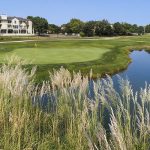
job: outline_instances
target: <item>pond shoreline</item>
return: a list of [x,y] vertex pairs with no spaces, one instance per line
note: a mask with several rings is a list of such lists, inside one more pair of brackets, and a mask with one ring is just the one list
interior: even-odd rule
[[150,53],[150,47],[144,47],[146,48],[133,49],[135,48],[131,49],[128,49],[129,53],[128,55],[128,59],[129,61],[127,65],[126,63],[126,66],[119,69],[117,67],[117,70],[112,70],[112,72],[111,73],[107,72],[101,73],[103,74],[96,76],[98,77],[92,77],[93,80],[94,78],[94,80],[98,78],[106,78],[107,75],[112,76],[116,75],[116,74],[124,72],[126,69],[127,71],[127,69],[129,66],[133,61],[131,57],[129,56],[133,53],[131,52],[138,51],[143,51],[143,50],[149,53]]
[[[35,82],[41,82],[44,80],[49,80],[49,73],[47,72],[53,72],[53,68],[54,69],[58,70],[62,66],[67,69],[72,73],[73,71],[78,73],[80,69],[83,76],[89,76],[90,79],[90,71],[92,67],[93,74],[92,78],[94,79],[107,76],[105,75],[107,74],[111,76],[115,74],[122,72],[127,69],[130,64],[132,60],[129,56],[133,50],[140,50],[144,49],[146,50],[150,50],[150,46],[149,41],[150,37],[144,36],[142,37],[122,38],[110,40],[85,40],[87,39],[81,40],[80,39],[74,40],[65,40],[43,41],[38,41],[37,43],[39,48],[51,48],[55,50],[55,48],[59,48],[60,50],[65,47],[66,48],[71,50],[71,48],[77,48],[75,49],[85,48],[92,49],[92,47],[110,49],[110,51],[103,54],[102,54],[101,58],[100,58],[96,60],[84,62],[69,63],[53,64],[38,64],[40,63],[29,65],[28,63],[25,67],[30,71],[32,67],[37,66],[37,69]],[[30,42],[18,43],[0,44],[1,45],[1,49],[5,49],[0,51],[1,54],[8,53],[18,48],[34,48],[34,43],[36,43],[32,41]],[[140,42],[140,41],[144,41],[145,42]],[[51,59],[50,57],[47,59]]]

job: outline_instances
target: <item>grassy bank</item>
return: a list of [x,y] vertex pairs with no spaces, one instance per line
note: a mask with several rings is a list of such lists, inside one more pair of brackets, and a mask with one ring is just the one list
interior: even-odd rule
[[97,75],[101,76],[105,74],[112,74],[126,68],[131,61],[129,57],[130,50],[137,49],[149,49],[150,45],[149,40],[150,40],[150,36],[136,36],[134,37],[128,37],[110,38],[88,39],[82,39],[58,40],[42,41],[34,42],[18,43],[14,43],[0,44],[0,62],[3,62],[3,58],[7,55],[9,56],[13,53],[22,57],[28,60],[32,64],[28,64],[28,68],[32,68],[32,66],[37,65],[37,81],[41,81],[44,79],[48,79],[48,70],[51,71],[55,68],[56,69],[60,68],[62,65],[70,71],[76,71],[80,70],[84,75],[88,74],[91,69],[93,70],[93,77],[96,79]]
[[150,149],[150,99],[149,95],[150,91],[150,87],[147,86],[139,92],[135,94],[133,92],[129,81],[119,80],[120,88],[120,93],[114,90],[113,83],[111,78],[102,81],[93,82],[93,89],[94,97],[92,96],[89,87],[89,80],[87,76],[82,78],[81,73],[74,74],[73,77],[69,71],[63,68],[50,74],[49,82],[43,82],[42,86],[34,86],[34,79],[35,67],[30,73],[21,67],[25,64],[21,60],[13,58],[13,61],[18,63],[18,66],[11,65],[11,60],[7,65],[3,65],[0,69],[0,149],[13,150],[27,149],[36,150],[85,150],[89,149],[92,150],[96,149],[109,150],[146,150]]

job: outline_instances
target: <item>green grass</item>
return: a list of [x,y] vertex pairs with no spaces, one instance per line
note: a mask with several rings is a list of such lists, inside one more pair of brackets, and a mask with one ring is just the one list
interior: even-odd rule
[[140,49],[149,49],[150,45],[150,36],[135,36],[133,37],[123,37],[108,39],[103,38],[95,39],[64,39],[44,41],[40,41],[36,42],[37,46],[35,48],[35,42],[18,43],[0,44],[0,62],[3,62],[3,58],[7,55],[9,56],[14,53],[19,56],[28,60],[29,62],[32,61],[32,64],[28,63],[28,68],[30,68],[34,65],[37,65],[37,81],[41,81],[44,79],[48,79],[48,71],[52,71],[54,69],[59,69],[62,65],[70,71],[76,71],[80,70],[84,75],[89,73],[90,69],[94,70],[93,71],[93,77],[95,78],[99,75],[110,74],[110,75],[119,71],[126,68],[131,61],[129,57],[130,50],[135,49],[139,50]]
[[[43,84],[35,85],[34,78],[34,68],[31,73],[22,67],[23,62],[21,61],[13,60],[19,65],[12,65],[10,60],[7,65],[2,65],[0,68],[0,149],[13,150],[29,149],[42,150],[81,150],[94,149],[119,150],[123,149],[132,150],[150,150],[150,123],[149,119],[150,113],[150,85],[134,94],[131,86],[128,81],[120,79],[119,83],[120,85],[119,94],[114,88],[111,78],[105,79],[102,85],[100,80],[93,81],[94,87],[94,98],[89,96],[89,77],[82,77],[80,72],[72,75],[68,70],[58,67],[63,66],[71,70],[80,70],[86,75],[92,67],[94,75],[106,73],[112,73],[127,66],[130,60],[128,55],[131,49],[149,49],[150,45],[150,37],[146,36],[141,37],[131,37],[107,40],[64,40],[44,42],[41,41],[37,42],[38,49],[45,50],[53,49],[61,51],[63,49],[73,50],[80,49],[80,51],[89,50],[99,50],[104,53],[94,54],[94,56],[98,55],[96,59],[82,62],[60,63],[54,62],[54,64],[40,64],[40,59],[37,59],[37,81],[46,79],[50,82],[43,82]],[[1,63],[4,56],[19,51],[21,55],[25,58],[26,53],[20,52],[22,50],[35,49],[35,42],[31,42],[27,43],[22,43],[0,44],[0,49]],[[48,71],[54,68],[60,68],[49,75]],[[26,66],[31,69],[35,62]],[[35,58],[35,55],[30,55],[30,59]],[[45,57],[49,57],[44,52],[44,54],[40,51]],[[48,99],[43,101],[43,97],[47,97]]]
[[8,57],[12,56],[10,55],[15,55],[20,57],[26,60],[32,64],[56,64],[65,63],[82,62],[96,60],[101,58],[103,54],[109,51],[109,49],[95,48],[57,48],[54,47],[50,48],[22,48],[13,50],[13,51],[1,54],[0,59],[1,64],[3,62],[3,58],[7,56]]

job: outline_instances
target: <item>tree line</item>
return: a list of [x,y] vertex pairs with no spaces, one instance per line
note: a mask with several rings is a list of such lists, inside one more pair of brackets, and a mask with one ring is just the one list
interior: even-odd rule
[[75,19],[72,19],[67,23],[60,26],[58,26],[54,24],[49,24],[46,18],[38,17],[28,16],[27,18],[31,20],[33,23],[33,25],[35,32],[36,33],[40,35],[43,34],[64,34],[68,35],[77,34],[81,36],[85,36],[89,37],[96,36],[114,36],[133,35],[141,35],[145,33],[150,33],[150,24],[145,26],[139,26],[136,24],[131,24],[124,22],[117,22],[113,24],[112,24],[107,20],[94,21],[90,21],[84,22],[79,19],[73,18]]

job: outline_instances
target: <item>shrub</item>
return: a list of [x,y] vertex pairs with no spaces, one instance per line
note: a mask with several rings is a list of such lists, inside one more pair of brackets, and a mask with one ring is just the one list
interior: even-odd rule
[[80,32],[80,36],[83,37],[85,37],[85,33],[84,32]]

